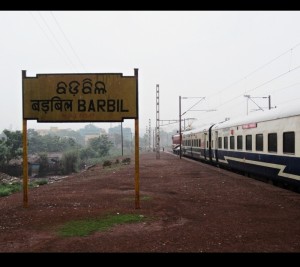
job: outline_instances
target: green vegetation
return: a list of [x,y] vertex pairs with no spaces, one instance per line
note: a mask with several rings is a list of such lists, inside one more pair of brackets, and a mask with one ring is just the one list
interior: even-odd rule
[[109,150],[112,148],[113,144],[111,141],[109,141],[107,136],[105,135],[93,138],[91,138],[88,142],[88,147],[96,152],[98,157],[104,157],[108,155],[109,155]]
[[0,163],[1,165],[6,164],[12,159],[14,159],[19,158],[22,154],[22,135],[21,131],[17,131],[13,132],[8,130],[3,131],[5,138],[3,136],[0,142]]
[[[112,158],[120,156],[121,152],[120,143],[121,145],[121,136],[114,135],[114,144],[107,135],[101,135],[97,137],[89,139],[85,147],[84,144],[84,137],[78,132],[70,130],[62,130],[51,132],[45,135],[40,135],[35,129],[28,129],[27,133],[28,141],[28,155],[38,155],[38,158],[33,158],[34,164],[40,164],[34,168],[38,169],[38,176],[42,177],[50,174],[55,175],[70,174],[91,165],[97,164],[101,164],[106,160],[111,160]],[[0,171],[8,174],[12,176],[20,177],[22,174],[22,167],[18,161],[11,162],[12,159],[16,160],[21,158],[22,154],[22,131],[14,131],[4,130],[0,138]],[[131,148],[131,142],[124,140],[123,156],[129,155],[133,152]],[[88,132],[95,131],[97,134],[100,130],[90,125],[84,129]],[[47,153],[59,153],[58,159],[50,158]]]
[[104,169],[104,167],[111,167],[112,166],[112,162],[109,160],[105,160],[102,165]]
[[13,193],[18,192],[22,190],[22,184],[18,182],[17,183],[7,184],[0,184],[0,197],[8,196],[9,195]]
[[44,153],[55,152],[61,152],[70,150],[74,149],[78,149],[82,146],[80,144],[75,141],[79,140],[80,134],[76,134],[76,132],[72,131],[68,131],[64,134],[68,135],[68,137],[61,135],[65,132],[58,132],[55,134],[60,134],[61,136],[50,134],[45,135],[43,136],[38,134],[38,132],[33,129],[28,129],[28,152],[29,154],[46,152]]
[[62,166],[64,175],[65,174],[69,174],[73,172],[77,172],[78,168],[78,161],[79,159],[77,151],[76,150],[74,151],[69,151],[63,154],[62,161]]
[[29,186],[30,188],[34,187],[38,187],[38,186],[47,184],[48,183],[47,179],[38,179],[40,180],[36,180],[30,183]]
[[40,157],[39,160],[40,165],[39,170],[39,175],[41,176],[45,176],[49,170],[49,163],[48,165],[49,160],[47,154],[48,153],[40,153],[39,156]]
[[[22,190],[23,186],[21,182],[16,182],[11,184],[7,184],[1,183],[0,186],[0,197],[2,197],[10,195],[14,193],[19,192]],[[41,179],[33,182],[29,183],[29,188],[31,188],[46,184],[49,182],[45,179]]]
[[90,219],[74,221],[69,222],[59,229],[58,234],[65,237],[82,236],[86,236],[94,232],[99,231],[104,231],[117,225],[127,223],[141,222],[145,219],[143,215],[131,214],[124,214],[122,215],[110,215],[106,217],[97,219]]

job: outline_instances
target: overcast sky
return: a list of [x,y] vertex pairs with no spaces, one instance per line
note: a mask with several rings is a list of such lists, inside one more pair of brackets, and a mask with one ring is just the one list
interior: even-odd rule
[[[135,11],[80,11],[76,12],[72,11],[0,11],[0,78],[1,86],[0,91],[1,111],[0,132],[5,129],[22,130],[22,83],[21,70],[27,70],[27,76],[34,76],[40,73],[118,73],[134,76],[134,68],[139,68],[139,99],[140,131],[142,135],[151,118],[151,126],[154,130],[156,115],[156,84],[160,85],[160,120],[179,120],[179,97],[206,97],[202,101],[185,114],[182,118],[195,118],[193,126],[222,121],[227,117],[233,118],[247,113],[247,98],[243,96],[264,97],[271,95],[272,106],[280,106],[300,101],[300,11]],[[81,123],[67,123],[53,124],[28,121],[28,128],[48,128],[52,126],[78,129],[86,125]],[[191,108],[200,98],[182,99],[182,113]],[[266,98],[252,98],[261,107],[267,108],[268,103]],[[178,128],[178,123],[160,128],[167,131]],[[249,100],[248,113],[259,107]],[[134,120],[125,120],[124,127],[134,127]],[[108,129],[110,123],[95,123],[96,126]]]

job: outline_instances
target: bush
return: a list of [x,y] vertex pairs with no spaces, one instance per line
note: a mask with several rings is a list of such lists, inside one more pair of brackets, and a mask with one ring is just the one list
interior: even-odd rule
[[69,174],[73,172],[76,172],[78,168],[78,155],[77,151],[69,151],[64,154],[63,153],[62,162],[63,173],[65,174]]
[[7,184],[0,184],[0,197],[8,196],[9,195],[13,193],[21,191],[22,187],[22,184],[19,182],[15,182],[17,183]]
[[107,167],[111,167],[112,163],[110,160],[106,160],[104,161],[102,167],[103,165],[103,168]]
[[39,155],[39,161],[40,165],[39,170],[39,176],[44,176],[48,173],[49,169],[49,161],[47,153],[42,153],[40,154]]
[[126,158],[122,160],[122,164],[126,165],[129,164],[130,164],[131,160],[130,158]]

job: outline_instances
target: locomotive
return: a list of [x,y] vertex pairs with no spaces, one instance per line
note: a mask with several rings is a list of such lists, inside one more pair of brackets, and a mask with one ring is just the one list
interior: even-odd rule
[[[227,168],[258,177],[262,177],[270,181],[274,184],[292,188],[299,192],[300,188],[300,104],[286,106],[260,112],[253,113],[247,116],[204,126],[197,129],[182,132],[181,154],[184,156],[210,163],[214,165]],[[178,154],[180,150],[176,145],[179,139],[179,134],[172,136],[173,142],[173,152]]]

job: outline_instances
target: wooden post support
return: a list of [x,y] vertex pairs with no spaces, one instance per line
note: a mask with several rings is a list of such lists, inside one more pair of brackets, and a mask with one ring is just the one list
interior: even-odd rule
[[139,185],[139,120],[137,119],[135,119],[135,208],[138,209],[140,208],[140,202]]
[[[28,161],[27,142],[27,121],[28,120],[24,119],[24,113],[22,117],[23,121],[23,130],[22,128],[23,133],[22,137],[23,147],[23,207],[26,208],[28,207]],[[26,77],[26,70],[22,70],[22,89],[24,95],[24,80]],[[24,105],[23,108],[24,110]]]
[[[140,202],[139,183],[139,121],[138,114],[137,112],[137,117],[135,120],[135,207],[136,209],[140,209]],[[138,69],[135,69],[136,82],[137,92],[138,92]],[[138,93],[137,94],[137,106],[138,104]]]
[[24,120],[23,118],[23,204],[24,208],[27,208],[28,206],[28,166],[27,147],[27,120]]

